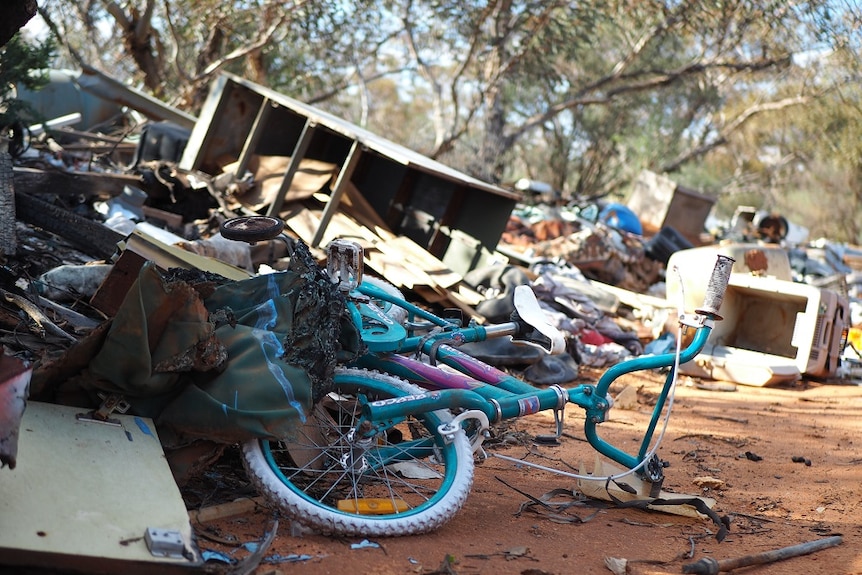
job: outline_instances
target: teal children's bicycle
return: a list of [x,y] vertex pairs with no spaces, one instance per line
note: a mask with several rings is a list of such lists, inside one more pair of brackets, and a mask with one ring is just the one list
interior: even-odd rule
[[[557,439],[562,435],[563,409],[571,403],[585,411],[584,435],[594,450],[659,488],[663,478],[663,465],[655,453],[654,438],[662,418],[667,417],[678,365],[693,359],[703,349],[718,313],[734,260],[719,255],[701,309],[680,315],[680,325],[696,331],[687,346],[672,353],[631,358],[607,369],[595,385],[535,387],[458,350],[460,344],[500,337],[543,348],[547,353],[564,353],[565,343],[560,333],[549,324],[530,287],[520,285],[514,292],[515,313],[509,322],[489,326],[441,316],[408,302],[392,285],[362,275],[362,249],[354,242],[336,241],[328,247],[327,274],[345,295],[348,308],[368,350],[355,361],[337,368],[332,391],[320,400],[293,436],[279,441],[262,439],[246,442],[242,448],[247,472],[257,488],[293,520],[324,534],[375,536],[400,536],[430,531],[444,524],[461,509],[472,487],[475,460],[490,424],[549,410],[555,414],[556,434],[543,439]],[[609,386],[622,375],[661,368],[669,370],[637,453],[629,453],[600,437],[599,428],[612,407]]]

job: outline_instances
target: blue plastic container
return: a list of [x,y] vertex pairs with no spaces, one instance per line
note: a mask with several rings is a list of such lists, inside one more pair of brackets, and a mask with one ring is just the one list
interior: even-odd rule
[[599,221],[613,228],[626,231],[638,235],[643,235],[643,230],[642,225],[637,215],[629,208],[621,204],[611,203],[605,206],[601,211],[599,215]]

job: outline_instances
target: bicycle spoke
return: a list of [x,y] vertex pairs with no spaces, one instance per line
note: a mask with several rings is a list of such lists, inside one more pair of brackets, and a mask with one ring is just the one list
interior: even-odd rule
[[[361,395],[372,401],[416,392],[415,387],[395,378],[358,370],[347,371],[349,378],[338,381],[337,389],[319,403],[293,437],[282,442],[262,441],[259,445],[261,460],[255,455],[256,449],[248,449],[249,462],[265,461],[265,467],[253,466],[258,480],[262,480],[270,493],[279,493],[279,504],[296,520],[341,533],[384,534],[390,535],[424,531],[448,519],[464,501],[472,480],[472,460],[465,437],[458,437],[456,445],[445,445],[436,433],[442,417],[452,417],[446,412],[432,412],[418,419],[408,418],[392,423],[372,437],[358,436],[355,430],[362,411]],[[268,480],[267,473],[272,473],[275,481]]]
[[[431,461],[434,451],[433,439],[424,438],[395,443],[380,439],[375,446],[363,454],[362,471],[356,472],[343,465],[342,458],[351,454],[351,446],[344,441],[343,435],[354,426],[359,410],[357,402],[350,397],[325,401],[325,407],[319,407],[315,411],[312,423],[302,426],[301,437],[272,450],[279,463],[279,469],[285,478],[302,486],[304,491],[323,501],[341,499],[358,501],[366,498],[387,499],[395,506],[403,502],[412,507],[427,501],[434,495],[443,475]],[[407,428],[412,437],[420,427],[410,422]],[[422,476],[415,479],[409,478],[410,467]],[[319,445],[327,438],[342,438],[334,443]],[[303,455],[302,466],[295,461],[297,452]],[[414,503],[404,502],[408,496]]]

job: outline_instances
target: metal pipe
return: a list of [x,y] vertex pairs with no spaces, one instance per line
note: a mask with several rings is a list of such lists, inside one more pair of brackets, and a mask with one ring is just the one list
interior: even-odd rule
[[710,557],[705,557],[694,563],[683,565],[682,572],[687,574],[704,575],[716,575],[721,572],[730,571],[737,568],[774,562],[811,553],[840,544],[843,540],[841,536],[833,536],[827,538],[812,541],[783,548],[733,559],[716,560]]

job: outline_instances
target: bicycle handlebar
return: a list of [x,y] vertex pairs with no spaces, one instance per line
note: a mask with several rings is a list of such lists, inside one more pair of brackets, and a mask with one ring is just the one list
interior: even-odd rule
[[728,285],[733,264],[736,261],[731,257],[719,254],[711,276],[707,286],[703,304],[701,308],[697,309],[695,313],[711,316],[713,319],[720,320],[723,318],[718,314],[725,292]]

